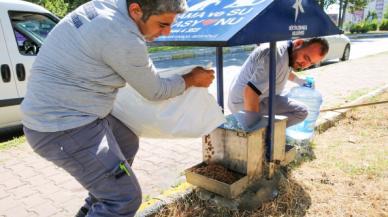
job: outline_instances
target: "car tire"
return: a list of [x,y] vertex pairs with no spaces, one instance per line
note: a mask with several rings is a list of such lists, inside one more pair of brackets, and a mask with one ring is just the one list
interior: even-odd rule
[[350,54],[350,44],[347,44],[345,47],[343,54],[343,55],[340,60],[342,61],[346,61],[349,60]]

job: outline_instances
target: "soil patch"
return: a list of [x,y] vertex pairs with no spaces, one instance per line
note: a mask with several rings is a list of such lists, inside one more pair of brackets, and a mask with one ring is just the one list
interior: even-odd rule
[[227,184],[232,184],[244,176],[240,174],[226,168],[220,164],[212,163],[206,164],[208,163],[204,163],[200,165],[199,166],[192,169],[193,172],[207,177]]

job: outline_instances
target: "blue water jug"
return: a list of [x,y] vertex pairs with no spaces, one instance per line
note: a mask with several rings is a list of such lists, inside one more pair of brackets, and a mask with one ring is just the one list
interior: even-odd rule
[[292,88],[288,94],[288,98],[302,103],[307,106],[308,111],[308,115],[304,121],[296,125],[286,128],[286,136],[292,139],[297,140],[309,140],[313,136],[315,124],[320,112],[320,107],[322,103],[322,95],[318,91],[313,89],[314,83],[314,79],[311,77],[307,77],[304,86],[300,86]]

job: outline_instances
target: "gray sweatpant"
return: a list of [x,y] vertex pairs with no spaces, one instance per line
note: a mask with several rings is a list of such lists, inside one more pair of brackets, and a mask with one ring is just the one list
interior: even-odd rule
[[[91,217],[95,217],[99,216],[103,217],[134,216],[142,201],[142,195],[140,187],[135,175],[130,167],[138,149],[139,145],[139,139],[134,133],[113,116],[110,115],[105,118],[97,120],[84,126],[60,132],[38,132],[24,127],[24,132],[28,142],[36,153],[67,171],[85,188],[89,191],[90,196],[86,200],[86,205],[89,209],[87,216]],[[118,166],[124,161],[129,174],[129,176]]]
[[[290,99],[286,96],[276,95],[275,98],[275,113],[276,115],[280,115],[287,116],[288,118],[287,123],[287,127],[297,124],[302,121],[307,117],[308,113],[307,107],[304,105]],[[269,98],[267,97],[263,99],[262,100],[259,105],[259,113],[262,115],[268,115],[269,103]],[[241,103],[237,104],[237,103],[228,102],[229,104],[228,105],[232,113],[235,113],[241,110],[243,110],[243,104]]]

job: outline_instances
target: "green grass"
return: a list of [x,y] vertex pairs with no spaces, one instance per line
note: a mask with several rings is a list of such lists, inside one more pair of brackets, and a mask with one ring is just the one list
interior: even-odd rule
[[[308,146],[310,149],[308,152],[304,151],[301,151],[304,153],[301,154],[299,153],[294,161],[287,165],[290,169],[295,169],[300,167],[306,162],[310,162],[316,159],[314,152],[314,151],[317,147],[317,145],[314,141],[310,141],[308,145]],[[307,148],[302,148],[305,149]]]
[[327,146],[330,148],[334,148],[338,147],[342,145],[342,142],[338,141],[335,141],[331,143]]
[[0,143],[0,151],[2,150],[6,150],[11,148],[19,146],[21,144],[22,144],[26,142],[26,140],[25,136],[20,136],[22,137],[15,138],[12,140],[6,142]]
[[243,49],[245,51],[253,51],[255,47],[249,46],[244,46]]
[[372,96],[369,100],[369,102],[372,102],[370,103],[375,102],[386,100],[388,100],[388,99],[380,99],[382,98],[378,95],[374,95],[376,96]]
[[143,195],[143,202],[146,202],[150,200],[151,198],[151,196],[147,194],[145,195]]
[[[377,31],[369,31],[365,34],[375,34],[378,33],[376,34],[381,33],[388,33],[388,31],[383,30],[379,31],[375,30]],[[348,35],[346,36],[352,35],[348,30],[347,32],[346,30],[345,35]]]
[[364,95],[368,93],[369,91],[370,93],[370,89],[362,89],[354,91],[353,91],[350,95],[346,97],[346,100],[351,101],[355,100]]
[[359,162],[350,162],[352,163],[344,162],[336,162],[336,167],[337,167],[343,171],[351,176],[365,175],[374,176],[378,176],[382,174],[388,166],[388,160],[383,158],[385,157],[383,156],[378,156],[376,160],[370,161],[366,160]]
[[180,59],[191,58],[195,57],[195,54],[193,53],[184,53],[180,54],[175,54],[171,56],[173,57],[170,57],[174,60],[175,59]]

